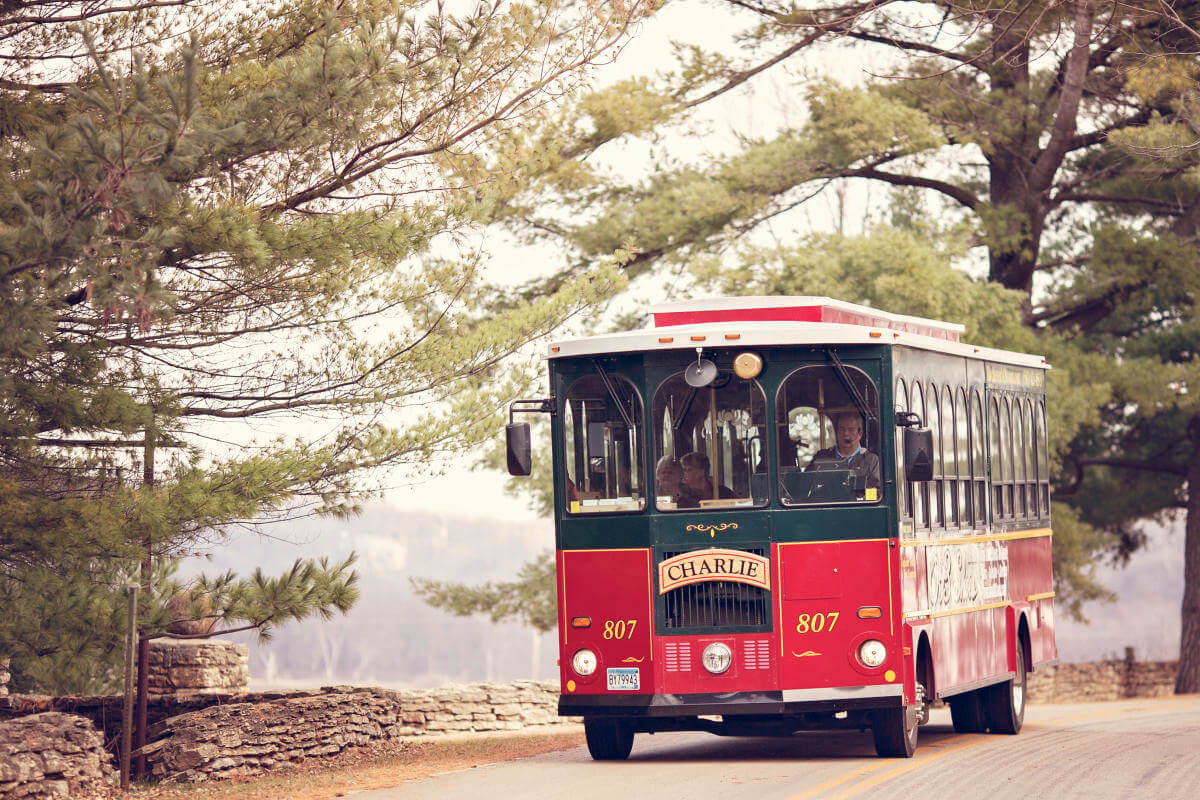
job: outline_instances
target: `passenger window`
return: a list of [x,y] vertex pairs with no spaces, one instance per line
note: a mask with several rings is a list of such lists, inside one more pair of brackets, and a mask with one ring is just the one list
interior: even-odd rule
[[564,453],[567,470],[566,502],[568,513],[579,514],[641,511],[645,506],[645,494],[640,444],[642,440],[642,401],[633,384],[623,377],[605,374],[584,376],[573,383],[567,393],[563,410]]

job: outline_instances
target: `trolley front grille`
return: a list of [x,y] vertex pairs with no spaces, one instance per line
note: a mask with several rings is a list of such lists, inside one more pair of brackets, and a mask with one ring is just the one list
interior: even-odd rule
[[[744,628],[768,628],[770,621],[767,592],[761,588],[731,581],[716,581],[685,585],[663,595],[665,629]],[[746,547],[745,552],[766,558],[766,550]],[[670,551],[662,553],[661,558],[665,560],[689,551]]]

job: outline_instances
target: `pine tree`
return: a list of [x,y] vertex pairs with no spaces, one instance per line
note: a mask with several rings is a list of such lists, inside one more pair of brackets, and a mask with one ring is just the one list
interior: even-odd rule
[[[487,208],[529,169],[521,160],[481,173],[475,168],[509,131],[543,114],[587,79],[591,65],[607,59],[645,9],[642,3],[597,3],[586,9],[552,0],[479,3],[456,17],[436,3],[286,0],[248,4],[217,0],[81,5],[17,0],[0,6],[0,315],[0,593],[7,607],[31,609],[36,598],[61,598],[61,627],[36,632],[37,618],[25,614],[0,626],[0,651],[21,652],[15,664],[40,685],[74,689],[105,677],[104,654],[112,651],[114,599],[148,550],[158,565],[203,549],[238,525],[303,513],[346,514],[387,482],[386,469],[426,467],[492,433],[496,411],[526,376],[518,364],[499,377],[497,365],[578,309],[617,290],[623,278],[600,264],[552,295],[489,315],[478,308],[485,254],[472,252],[470,238]],[[355,595],[350,564],[307,563],[278,578],[207,578],[189,588],[141,576],[156,592],[141,626],[147,637],[161,632],[166,598],[181,590],[229,624],[269,625],[348,607]],[[75,684],[45,666],[72,653],[97,659],[98,667]]]

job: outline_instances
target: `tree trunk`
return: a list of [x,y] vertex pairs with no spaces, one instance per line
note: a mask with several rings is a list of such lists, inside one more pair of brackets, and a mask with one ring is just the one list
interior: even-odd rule
[[1185,529],[1184,576],[1184,589],[1181,607],[1181,629],[1180,652],[1175,690],[1177,694],[1188,694],[1200,692],[1200,416],[1194,416],[1189,423],[1187,433],[1192,445],[1192,450],[1187,479],[1187,512]]

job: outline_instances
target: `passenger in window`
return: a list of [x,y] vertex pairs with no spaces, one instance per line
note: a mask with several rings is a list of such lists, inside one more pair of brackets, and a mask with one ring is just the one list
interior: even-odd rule
[[[680,464],[682,471],[683,489],[690,494],[688,506],[681,500],[676,504],[680,507],[695,507],[699,505],[699,501],[714,499],[713,486],[713,480],[709,473],[710,463],[706,455],[699,452],[689,452],[680,459]],[[732,490],[722,484],[719,488],[719,498],[732,498],[736,496]]]
[[836,442],[835,447],[819,450],[804,471],[840,469],[848,469],[863,483],[864,489],[881,489],[880,468],[880,460],[878,455],[867,450],[862,442],[863,426],[861,415],[855,413],[843,413],[836,416]]
[[655,479],[657,496],[661,502],[675,503],[679,507],[698,507],[698,500],[691,491],[682,485],[682,470],[678,461],[668,454],[661,457],[656,464]]

